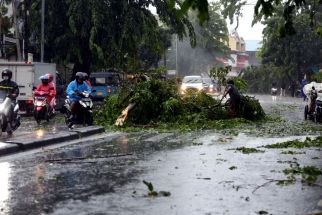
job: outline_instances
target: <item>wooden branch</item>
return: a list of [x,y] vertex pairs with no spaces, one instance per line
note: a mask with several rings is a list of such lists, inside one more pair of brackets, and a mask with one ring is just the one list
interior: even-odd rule
[[[259,189],[273,182],[283,182],[288,181],[287,179],[285,180],[269,179],[265,179],[268,180],[268,181],[263,184],[256,187],[252,192],[253,194]],[[321,184],[313,183],[304,181],[300,181],[303,183],[307,183],[305,184],[312,185],[322,187],[322,185]],[[296,180],[293,181],[296,182]]]
[[122,112],[120,116],[119,116],[115,122],[115,125],[118,126],[122,126],[127,118],[128,117],[128,113],[136,106],[136,103],[130,103]]

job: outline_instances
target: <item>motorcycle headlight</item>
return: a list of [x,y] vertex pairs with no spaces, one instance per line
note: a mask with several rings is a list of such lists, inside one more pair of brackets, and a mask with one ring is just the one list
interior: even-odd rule
[[86,105],[83,101],[79,101],[80,104],[84,107],[86,107]]
[[186,85],[184,84],[181,85],[181,90],[186,90]]

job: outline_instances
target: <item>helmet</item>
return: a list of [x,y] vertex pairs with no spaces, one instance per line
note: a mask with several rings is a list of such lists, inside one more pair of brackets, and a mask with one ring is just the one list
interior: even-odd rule
[[89,77],[87,73],[85,72],[83,72],[84,80],[88,80]]
[[228,84],[234,85],[234,81],[231,79],[227,81],[227,85]]
[[50,73],[45,74],[48,76],[49,82],[52,82],[54,78],[54,76]]
[[80,81],[80,82],[84,81],[84,73],[82,72],[77,72],[75,75],[75,77],[76,81]]
[[6,68],[7,69],[2,70],[2,79],[6,79],[4,78],[5,76],[8,77],[8,80],[11,80],[12,76],[12,71],[10,69]]
[[48,74],[41,76],[40,79],[42,83],[46,85],[47,84],[49,83],[49,78]]

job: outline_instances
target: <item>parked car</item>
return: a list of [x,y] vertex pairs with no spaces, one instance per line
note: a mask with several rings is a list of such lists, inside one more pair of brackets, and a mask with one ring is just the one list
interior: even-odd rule
[[218,84],[210,78],[208,77],[204,77],[202,78],[203,84],[203,90],[208,94],[214,95],[218,95],[219,93]]
[[122,73],[112,72],[95,72],[97,73],[92,73],[90,76],[90,80],[92,87],[93,92],[92,95],[93,100],[102,100],[108,96],[116,93],[124,77]]
[[180,93],[183,94],[184,94],[189,90],[196,91],[194,92],[202,91],[204,87],[203,84],[202,78],[203,77],[195,75],[197,76],[185,76],[182,81],[182,83],[180,89]]

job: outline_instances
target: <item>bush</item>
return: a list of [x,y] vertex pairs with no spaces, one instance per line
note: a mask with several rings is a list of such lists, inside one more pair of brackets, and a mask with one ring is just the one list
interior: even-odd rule
[[[155,79],[151,79],[150,81],[141,82],[134,86],[132,90],[127,89],[123,89],[116,95],[110,96],[98,111],[95,116],[97,124],[108,125],[113,125],[120,114],[130,103],[135,103],[136,105],[134,109],[129,113],[126,125],[145,125],[156,122],[177,124],[179,126],[187,126],[191,128],[205,128],[218,123],[212,121],[230,118],[229,115],[225,107],[212,97],[203,92],[193,93],[189,93],[182,97],[178,94],[178,90],[175,84],[170,81],[163,81]],[[252,120],[261,119],[265,114],[258,101],[248,96],[243,96],[239,116]]]
[[246,96],[242,96],[241,98],[240,111],[239,113],[241,117],[242,117],[249,120],[259,120],[264,118],[265,117],[265,113],[260,104],[258,100],[252,97]]

